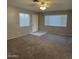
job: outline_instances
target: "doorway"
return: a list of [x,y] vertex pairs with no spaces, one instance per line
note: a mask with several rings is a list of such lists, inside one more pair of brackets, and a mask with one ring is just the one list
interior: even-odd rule
[[33,14],[32,17],[32,32],[37,32],[38,30],[38,15],[37,14]]

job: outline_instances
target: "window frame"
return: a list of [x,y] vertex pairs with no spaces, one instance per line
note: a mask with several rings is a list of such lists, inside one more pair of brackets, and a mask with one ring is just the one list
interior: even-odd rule
[[[29,27],[31,23],[30,20],[31,22],[31,15],[29,13],[25,13],[21,12],[19,14],[19,26],[22,27]],[[28,25],[21,26],[20,22],[21,24],[20,18],[20,14],[28,15],[29,17],[29,25],[27,26]]]
[[[52,15],[54,14],[50,14],[48,15],[44,15],[44,19],[43,17],[44,21],[43,19],[43,25],[46,27],[54,27],[65,28],[68,26],[68,14],[58,14]],[[60,15],[66,15],[67,17],[67,19],[66,26],[55,26],[45,25],[45,16],[54,16],[57,15],[55,16]]]

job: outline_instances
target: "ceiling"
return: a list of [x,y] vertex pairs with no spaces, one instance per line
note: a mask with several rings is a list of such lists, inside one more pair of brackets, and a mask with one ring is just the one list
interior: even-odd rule
[[[45,11],[50,11],[63,10],[67,10],[72,9],[72,0],[46,0],[44,1],[49,1],[49,3],[50,1],[49,6]],[[21,8],[30,10],[38,12],[42,12],[41,11],[37,5],[36,7],[36,4],[31,1],[33,0],[7,0],[8,4],[11,5]]]

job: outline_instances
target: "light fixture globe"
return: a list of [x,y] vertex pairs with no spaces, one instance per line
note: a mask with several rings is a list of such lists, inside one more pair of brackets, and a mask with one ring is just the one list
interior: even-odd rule
[[40,7],[41,10],[45,10],[47,8],[45,7]]

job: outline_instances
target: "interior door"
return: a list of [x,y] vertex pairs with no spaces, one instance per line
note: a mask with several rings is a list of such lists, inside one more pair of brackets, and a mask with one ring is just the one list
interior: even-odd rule
[[38,30],[38,15],[37,14],[33,14],[32,17],[32,32],[37,32]]

